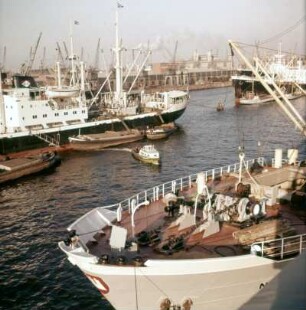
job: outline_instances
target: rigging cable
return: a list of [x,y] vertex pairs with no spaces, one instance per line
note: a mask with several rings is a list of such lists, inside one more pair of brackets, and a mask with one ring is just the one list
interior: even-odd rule
[[240,107],[236,108],[236,125],[238,144],[239,148],[241,146],[243,150],[244,148],[244,134],[243,129],[241,129],[242,124],[243,123],[239,122],[239,116],[238,112],[239,108]]
[[142,273],[142,274],[144,277],[145,278],[160,292],[165,296],[170,299],[170,298],[167,293],[166,293],[159,287],[158,286],[156,283],[155,284],[151,278],[150,280],[150,277],[143,273],[141,269],[138,270]]
[[287,34],[294,30],[300,25],[304,23],[306,19],[306,15],[303,16],[303,17],[299,19],[296,23],[283,31],[265,40],[261,41],[259,41],[259,44],[264,44],[277,40],[281,38]]
[[136,269],[136,265],[134,268],[134,276],[135,282],[134,280],[135,286],[135,290],[136,306],[136,310],[140,309],[139,308],[138,301],[138,297],[137,282]]

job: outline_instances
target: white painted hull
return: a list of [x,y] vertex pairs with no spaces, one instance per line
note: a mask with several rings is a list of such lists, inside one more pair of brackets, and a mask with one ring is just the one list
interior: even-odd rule
[[[239,100],[239,104],[242,105],[255,105],[268,103],[276,101],[271,97],[263,98],[255,97],[252,99],[248,99],[242,98]],[[287,94],[284,96],[286,96],[288,100],[292,100],[300,98],[303,95],[297,95]]]
[[72,263],[76,263],[108,301],[118,310],[149,309],[160,309],[160,305],[166,298],[170,299],[173,305],[182,305],[187,299],[191,299],[193,304],[191,309],[203,310],[238,309],[252,297],[258,293],[261,288],[278,274],[286,262],[278,262],[252,255],[246,255],[234,257],[191,260],[176,260],[148,261],[144,267],[110,266],[106,265],[77,263],[69,253],[68,256]]
[[271,97],[263,99],[258,98],[250,99],[247,99],[241,98],[239,102],[240,105],[255,105],[269,103],[274,101],[275,100]]

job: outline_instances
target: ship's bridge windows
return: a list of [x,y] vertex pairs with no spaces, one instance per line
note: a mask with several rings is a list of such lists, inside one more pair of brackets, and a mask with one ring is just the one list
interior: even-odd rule
[[43,114],[43,118],[46,118],[47,116],[47,114]]
[[21,106],[22,110],[24,107],[22,104]]
[[37,115],[33,115],[32,117],[33,119],[37,119]]
[[73,111],[73,114],[77,114],[77,111]]
[[22,120],[25,120],[25,117],[22,117]]
[[68,112],[64,112],[64,115],[68,115]]
[[59,113],[55,113],[55,116],[59,116]]

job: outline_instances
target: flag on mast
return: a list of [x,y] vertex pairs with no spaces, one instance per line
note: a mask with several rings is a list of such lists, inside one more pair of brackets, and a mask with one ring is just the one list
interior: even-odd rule
[[119,8],[123,8],[125,6],[121,5],[118,1],[117,4],[118,9]]
[[76,19],[74,22],[74,25],[79,25],[79,23]]

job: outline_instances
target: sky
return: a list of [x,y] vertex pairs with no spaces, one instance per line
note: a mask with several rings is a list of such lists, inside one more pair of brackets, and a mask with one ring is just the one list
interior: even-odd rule
[[[177,59],[190,59],[195,50],[200,54],[206,54],[209,50],[223,58],[229,53],[228,44],[229,39],[250,44],[276,37],[268,46],[277,49],[280,41],[282,44],[282,49],[305,54],[306,0],[163,0],[119,0],[123,7],[119,11],[119,29],[124,47],[130,50],[140,45],[150,45],[153,51],[151,62],[171,60],[177,40]],[[101,38],[101,48],[108,63],[111,59],[111,49],[114,44],[114,23],[117,1],[111,0],[0,0],[0,64],[4,62],[4,52],[6,48],[5,66],[6,70],[17,70],[29,59],[30,49],[36,45],[40,32],[42,33],[33,67],[38,67],[43,57],[44,47],[46,52],[46,62],[53,65],[57,60],[56,41],[64,52],[63,41],[68,45],[70,41],[70,28],[72,28],[73,41],[76,53],[80,55],[82,47],[85,62],[89,65],[94,64],[98,39]],[[277,35],[294,28],[279,39]],[[78,25],[74,25],[73,21],[78,21]],[[304,18],[303,22],[297,23]]]

